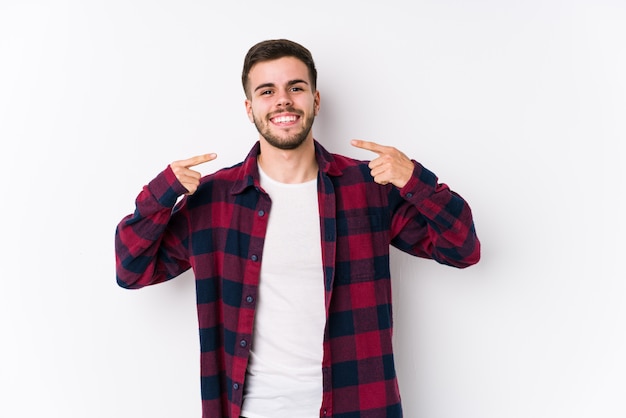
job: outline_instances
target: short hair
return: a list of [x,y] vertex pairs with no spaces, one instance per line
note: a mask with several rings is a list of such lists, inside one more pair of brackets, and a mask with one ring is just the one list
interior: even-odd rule
[[313,91],[316,91],[317,72],[312,55],[308,49],[298,43],[285,39],[275,39],[262,41],[251,47],[245,57],[242,74],[242,84],[246,97],[250,98],[247,88],[249,72],[256,63],[269,61],[285,57],[293,57],[298,59],[304,63],[308,69]]

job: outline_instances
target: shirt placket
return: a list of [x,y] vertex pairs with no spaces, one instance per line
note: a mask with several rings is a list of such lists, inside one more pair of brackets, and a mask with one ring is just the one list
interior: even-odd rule
[[251,340],[252,336],[260,276],[264,238],[266,233],[271,203],[270,198],[257,187],[255,192],[260,194],[254,212],[250,233],[252,239],[245,258],[246,267],[243,282],[242,300],[240,302],[237,343],[235,350],[236,355],[233,361],[232,388],[232,415],[238,417],[242,406],[245,375],[251,346]]
[[328,417],[332,416],[332,376],[331,372],[332,358],[330,350],[329,333],[328,325],[329,311],[334,279],[336,252],[336,200],[334,191],[334,187],[331,180],[323,171],[320,175],[318,183],[318,196],[320,216],[320,224],[322,243],[322,258],[324,271],[325,305],[326,324],[324,337],[322,367],[322,377],[323,389],[322,402],[320,410],[320,417]]

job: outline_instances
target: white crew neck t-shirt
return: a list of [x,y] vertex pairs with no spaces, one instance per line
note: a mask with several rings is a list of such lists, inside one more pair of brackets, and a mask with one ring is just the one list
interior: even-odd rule
[[241,415],[247,418],[307,418],[318,416],[322,399],[322,370],[323,338],[325,323],[324,292],[320,225],[317,188],[317,180],[295,184],[284,184],[271,179],[259,168],[262,188],[268,193],[272,201],[264,246],[254,331],[244,389],[244,399]]

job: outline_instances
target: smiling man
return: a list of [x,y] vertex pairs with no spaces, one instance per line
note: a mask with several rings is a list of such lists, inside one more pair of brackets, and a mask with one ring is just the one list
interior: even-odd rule
[[246,112],[260,134],[244,162],[203,177],[192,167],[216,159],[213,153],[174,162],[143,188],[136,201],[136,210],[118,223],[115,242],[118,285],[135,289],[172,279],[192,267],[195,276],[201,352],[201,384],[203,417],[290,418],[334,417],[339,418],[396,418],[403,417],[392,349],[392,317],[389,255],[390,245],[414,256],[432,259],[442,264],[463,268],[479,262],[480,248],[468,203],[419,163],[393,147],[352,139],[352,145],[375,153],[372,161],[361,161],[328,152],[313,138],[312,127],[320,108],[316,69],[310,51],[295,42],[282,39],[259,42],[247,52],[242,73]]

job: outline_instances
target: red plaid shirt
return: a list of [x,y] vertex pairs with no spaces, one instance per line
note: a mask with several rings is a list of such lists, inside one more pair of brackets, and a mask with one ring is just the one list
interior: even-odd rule
[[[316,157],[319,165],[318,192],[325,288],[326,324],[323,349],[323,396],[319,417],[350,418],[400,418],[402,413],[392,350],[392,316],[389,256],[390,245],[415,256],[433,259],[440,263],[462,268],[479,262],[480,244],[475,232],[470,208],[462,198],[436,179],[435,175],[416,162],[412,178],[401,190],[392,185],[382,186],[374,182],[366,162],[329,153],[316,141]],[[127,288],[137,288],[170,280],[192,267],[195,277],[200,336],[202,409],[204,418],[239,417],[253,326],[266,227],[271,211],[270,197],[260,188],[257,161],[259,146],[258,142],[242,163],[204,177],[197,191],[176,204],[178,197],[186,192],[169,167],[143,188],[136,201],[136,211],[118,223],[115,240],[118,285]]]

